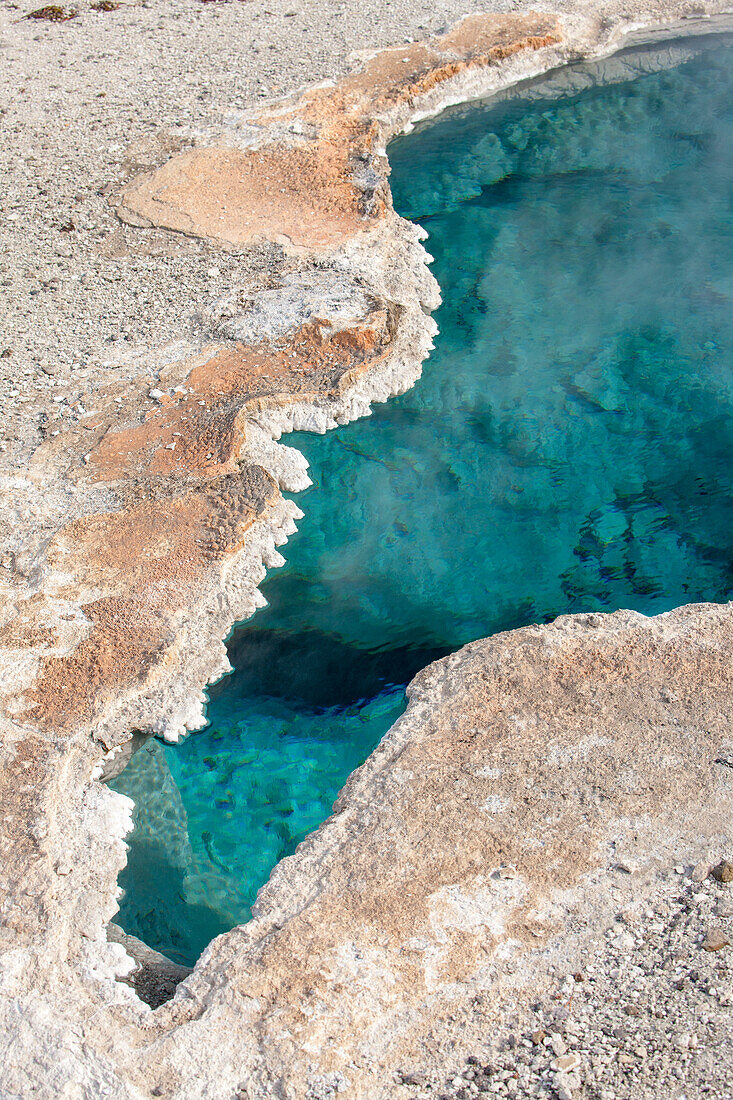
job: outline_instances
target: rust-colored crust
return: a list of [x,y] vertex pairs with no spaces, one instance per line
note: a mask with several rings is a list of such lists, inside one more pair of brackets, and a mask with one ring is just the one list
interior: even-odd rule
[[[240,464],[240,453],[246,442],[246,417],[254,411],[331,396],[387,357],[399,315],[399,307],[381,303],[362,322],[343,328],[331,326],[327,320],[312,319],[290,336],[271,343],[211,345],[192,358],[176,389],[132,404],[138,416],[126,418],[108,394],[103,412],[89,420],[80,436],[49,441],[34,458],[39,468],[69,447],[72,480],[109,486],[121,503],[117,510],[86,516],[60,529],[46,550],[46,568],[64,579],[55,596],[80,603],[89,627],[73,651],[59,655],[60,639],[44,624],[50,609],[42,597],[25,602],[22,614],[0,627],[0,644],[12,650],[34,648],[40,655],[39,673],[18,714],[43,730],[69,729],[83,725],[94,729],[114,699],[147,689],[149,672],[159,675],[172,653],[188,607],[194,606],[203,588],[243,546],[248,529],[281,499],[274,480],[261,466]],[[82,447],[92,442],[92,449],[82,457]],[[166,379],[166,367],[157,374]]]
[[[248,529],[281,499],[272,477],[247,460],[247,419],[253,415],[299,403],[328,409],[355,383],[389,359],[404,306],[368,295],[363,314],[345,322],[316,314],[279,338],[248,343],[232,338],[210,340],[167,367],[164,360],[128,380],[120,374],[80,404],[95,411],[52,432],[31,462],[31,475],[42,484],[60,473],[80,493],[111,492],[102,512],[82,507],[82,516],[58,530],[45,549],[45,573],[53,578],[54,595],[82,611],[76,626],[52,625],[49,598],[39,591],[0,624],[0,644],[17,653],[32,651],[38,660],[35,682],[25,688],[22,702],[12,701],[13,715],[46,730],[88,727],[94,732],[116,698],[154,691],[187,615],[242,544]],[[554,16],[472,16],[441,38],[379,53],[335,86],[313,88],[248,120],[256,144],[241,148],[217,142],[172,154],[158,170],[135,178],[114,201],[122,217],[212,239],[226,247],[247,245],[257,240],[284,241],[312,251],[335,250],[390,211],[387,162],[379,152],[395,124],[394,110],[412,105],[465,70],[494,65],[516,52],[539,50],[558,41],[560,32]]]
[[363,169],[376,159],[383,132],[376,118],[401,104],[413,104],[427,93],[469,69],[487,67],[522,51],[532,51],[558,43],[561,36],[556,17],[532,13],[525,15],[479,15],[466,18],[453,30],[428,42],[384,51],[369,60],[363,69],[331,87],[311,89],[288,104],[253,115],[249,122],[258,136],[254,148],[234,148],[213,142],[176,155],[155,171],[136,178],[113,200],[120,216],[137,224],[150,224],[240,247],[262,239],[286,242],[298,249],[319,250],[336,247],[385,214],[389,200],[385,189],[364,182]]
[[215,147],[190,150],[167,162],[153,176],[127,188],[118,210],[122,214],[133,211],[153,224],[239,246],[261,239],[286,240],[318,248],[331,247],[356,230],[360,221],[357,192],[346,181],[347,168],[346,151],[325,139],[304,147],[289,148],[282,145],[254,151]]
[[103,594],[82,606],[90,625],[89,632],[68,656],[45,658],[34,689],[29,695],[27,712],[42,728],[67,729],[80,723],[93,724],[113,695],[142,687],[153,664],[167,661],[193,590],[209,570],[217,568],[242,547],[247,530],[277,494],[276,485],[260,467],[252,467],[211,480],[207,485],[172,499],[142,501],[112,514],[94,515],[71,524],[53,540],[47,555],[48,568],[70,572],[66,583],[71,597],[92,577]]
[[397,311],[390,307],[374,310],[364,323],[333,331],[328,322],[316,319],[300,327],[293,336],[273,344],[216,346],[190,372],[176,393],[161,398],[161,407],[147,412],[143,422],[108,431],[89,456],[84,473],[105,481],[132,476],[195,476],[208,478],[234,471],[245,436],[244,421],[248,413],[256,409],[333,396],[346,377],[352,379],[383,359],[389,347]]

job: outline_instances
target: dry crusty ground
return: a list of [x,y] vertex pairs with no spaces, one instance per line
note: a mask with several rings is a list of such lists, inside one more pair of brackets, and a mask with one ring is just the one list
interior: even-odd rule
[[[26,19],[34,4],[4,4],[0,16],[0,286],[3,290],[0,353],[1,448],[19,437],[18,462],[36,442],[33,397],[57,387],[67,393],[110,356],[184,336],[193,301],[200,302],[202,285],[213,302],[237,281],[266,270],[274,245],[240,255],[162,231],[120,225],[106,198],[127,176],[153,159],[162,142],[220,123],[227,114],[347,71],[352,53],[426,36],[466,13],[463,0],[364,0],[347,4],[317,0],[254,0],[121,3],[114,11],[97,10],[83,0],[75,18],[60,23]],[[733,1096],[730,945],[713,952],[701,947],[706,933],[719,928],[732,938],[733,886],[693,878],[688,865],[633,884],[634,905],[621,908],[605,939],[587,947],[587,962],[575,978],[558,960],[555,998],[538,1002],[533,1026],[511,1024],[487,1036],[460,1077],[422,1079],[407,1067],[394,1092],[398,1096],[584,1095],[593,1100],[663,1096],[675,1100]],[[580,1068],[558,1078],[552,1062],[578,1051]],[[509,11],[529,5],[473,2],[471,10]],[[733,854],[715,850],[711,861]]]
[[[347,71],[353,52],[421,38],[458,19],[468,8],[462,0],[385,0],[345,4],[325,0],[239,0],[206,3],[201,0],[123,1],[114,11],[95,11],[88,0],[72,1],[79,14],[67,22],[50,22],[23,18],[41,3],[4,3],[0,12],[0,282],[3,306],[0,351],[0,396],[5,412],[72,373],[81,387],[86,369],[135,346],[156,346],[184,334],[192,302],[200,299],[202,285],[212,300],[262,264],[263,255],[225,255],[202,242],[159,231],[121,226],[105,198],[135,168],[146,163],[147,150],[130,164],[129,148],[168,130],[172,139],[184,132],[220,124],[227,114]],[[471,9],[505,11],[522,6],[498,0],[470,5]]]
[[672,1100],[733,1097],[733,993],[729,947],[715,952],[704,947],[709,933],[721,931],[733,941],[733,891],[709,874],[699,882],[709,865],[675,866],[644,885],[631,905],[620,906],[604,937],[586,942],[580,971],[559,964],[553,975],[554,992],[531,1006],[535,1018],[513,1026],[511,1019],[467,1059],[464,1071],[441,1080],[406,1071],[402,1080],[414,1086],[412,1097],[464,1100],[482,1095],[571,1097],[581,1095],[589,1100],[652,1100],[663,1095]]

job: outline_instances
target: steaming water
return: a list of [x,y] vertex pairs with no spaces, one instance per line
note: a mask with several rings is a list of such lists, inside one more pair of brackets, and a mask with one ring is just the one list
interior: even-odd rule
[[249,906],[274,865],[325,818],[347,774],[362,762],[404,707],[404,684],[428,661],[476,637],[573,612],[631,607],[651,615],[690,601],[729,599],[733,588],[733,161],[733,75],[730,46],[719,44],[677,68],[597,87],[598,69],[578,72],[584,91],[558,92],[555,80],[494,103],[452,113],[393,144],[390,152],[395,207],[425,225],[445,301],[437,315],[441,334],[421,380],[410,393],[375,410],[373,417],[320,438],[304,435],[293,440],[310,460],[314,486],[298,499],[307,517],[285,550],[289,563],[263,586],[270,606],[234,633],[229,650],[236,672],[211,689],[208,728],[175,748],[149,743],[115,784],[139,802],[119,919],[125,928],[176,959],[191,963],[213,935],[249,918]]

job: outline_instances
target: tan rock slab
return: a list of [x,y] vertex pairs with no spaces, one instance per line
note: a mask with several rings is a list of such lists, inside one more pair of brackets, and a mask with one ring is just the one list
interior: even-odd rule
[[[310,90],[284,107],[251,116],[251,128],[257,135],[252,148],[210,143],[179,154],[151,173],[137,177],[112,200],[120,217],[137,225],[155,225],[239,248],[261,240],[284,242],[296,249],[322,250],[339,246],[384,215],[390,202],[383,180],[385,167],[379,149],[385,137],[384,127],[375,123],[374,117],[412,103],[467,71],[496,64],[521,51],[533,51],[557,44],[562,36],[556,17],[532,13],[525,15],[478,15],[465,19],[449,33],[428,42],[380,52],[358,72],[331,88]],[[287,137],[282,132],[289,122]]]

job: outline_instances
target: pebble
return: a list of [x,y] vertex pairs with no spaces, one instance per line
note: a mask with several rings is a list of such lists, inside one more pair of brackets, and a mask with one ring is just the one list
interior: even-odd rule
[[[468,1100],[474,1096],[517,1096],[557,1100],[564,1096],[574,1100],[592,1096],[599,1100],[649,1100],[672,1088],[669,1100],[704,1096],[709,1100],[730,1100],[733,1095],[733,1067],[718,1059],[715,1080],[710,1079],[708,1059],[713,1049],[733,1049],[733,1018],[728,1007],[733,999],[722,987],[721,957],[714,952],[733,941],[733,930],[725,923],[733,913],[733,903],[711,877],[713,862],[688,860],[681,881],[669,866],[654,884],[628,882],[627,895],[616,898],[618,915],[632,906],[639,934],[632,953],[618,940],[619,919],[606,939],[598,928],[577,960],[559,962],[549,995],[532,1003],[525,1031],[515,1026],[491,1035],[491,1046],[468,1059],[459,1087],[452,1086],[453,1075],[439,1083],[437,1094],[428,1083],[409,1100]],[[567,975],[582,963],[585,982],[569,981]],[[481,1068],[490,1057],[492,1068]]]
[[696,882],[701,882],[708,878],[714,866],[708,861],[701,861],[695,865],[690,875],[691,879]]
[[726,860],[723,860],[715,866],[712,871],[713,877],[719,882],[725,884],[730,883],[733,879],[733,863]]
[[574,1052],[554,1059],[551,1064],[551,1068],[558,1071],[569,1073],[578,1068],[581,1064],[581,1060],[578,1054]]
[[721,929],[716,928],[708,931],[702,943],[702,948],[707,951],[712,952],[717,952],[730,945],[730,940],[727,934]]
[[555,1083],[555,1089],[558,1099],[559,1100],[573,1100],[573,1095],[572,1090],[568,1082],[564,1080],[556,1078]]
[[561,1035],[555,1031],[550,1037],[550,1045],[553,1052],[557,1057],[561,1057],[567,1053],[567,1046]]

